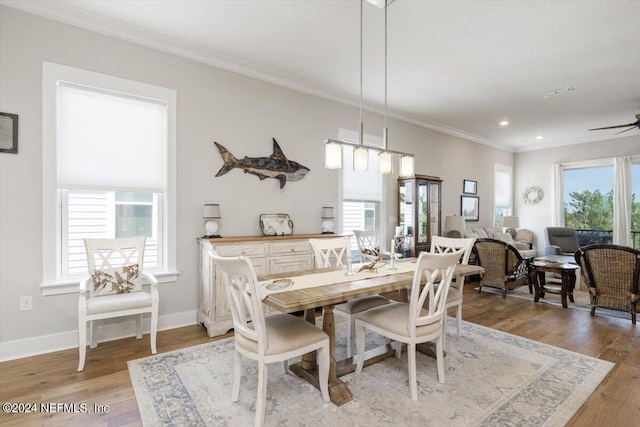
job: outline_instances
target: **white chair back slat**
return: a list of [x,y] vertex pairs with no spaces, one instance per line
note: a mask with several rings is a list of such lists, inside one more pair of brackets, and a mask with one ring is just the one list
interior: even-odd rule
[[[416,328],[437,322],[442,322],[446,298],[453,276],[456,265],[464,253],[463,249],[448,253],[432,253],[422,252],[418,258],[416,270],[414,274],[411,291],[408,325],[411,337],[416,337]],[[427,310],[427,315],[421,315],[421,311],[424,306]],[[426,283],[423,287],[421,282],[423,277]]]
[[349,240],[348,236],[341,236],[343,237],[319,239],[308,239],[314,253],[316,268],[337,267],[344,267],[351,256]]
[[258,354],[264,355],[268,346],[265,322],[261,299],[257,285],[256,273],[249,259],[243,256],[237,257],[220,257],[215,254],[210,255],[221,273],[223,285],[227,291],[231,307],[235,333],[249,340],[256,342],[258,347]]

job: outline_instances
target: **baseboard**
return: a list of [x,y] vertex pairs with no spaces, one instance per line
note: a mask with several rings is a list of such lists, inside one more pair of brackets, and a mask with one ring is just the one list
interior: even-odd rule
[[[73,330],[60,333],[40,336],[0,343],[0,362],[6,361],[78,347],[78,330]],[[135,321],[132,315],[128,321],[100,326],[98,330],[98,342],[105,342],[135,336]],[[158,323],[158,331],[166,330],[197,324],[197,311],[190,311],[159,316]],[[144,317],[142,324],[144,334],[148,333],[150,329],[150,317]]]

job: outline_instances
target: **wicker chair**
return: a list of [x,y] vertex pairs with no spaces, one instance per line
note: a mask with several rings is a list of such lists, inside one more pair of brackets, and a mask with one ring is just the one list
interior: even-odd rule
[[578,249],[575,254],[576,261],[583,271],[583,280],[588,287],[591,300],[591,315],[594,316],[596,308],[604,308],[621,311],[630,312],[632,324],[636,325],[636,315],[640,306],[640,251],[626,246],[608,245],[590,245]]
[[477,263],[484,268],[485,271],[479,286],[479,291],[485,286],[496,287],[503,290],[503,297],[506,298],[507,291],[523,285],[528,285],[530,293],[533,293],[532,285],[529,276],[529,264],[528,260],[523,258],[518,250],[512,245],[500,240],[486,238],[476,239],[473,251],[476,255]]

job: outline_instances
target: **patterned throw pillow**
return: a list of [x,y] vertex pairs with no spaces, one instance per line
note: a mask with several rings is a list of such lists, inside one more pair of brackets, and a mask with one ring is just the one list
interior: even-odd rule
[[94,270],[92,274],[93,292],[93,296],[100,296],[116,294],[128,293],[136,290],[136,282],[139,272],[139,264],[131,264],[119,268],[100,270]]

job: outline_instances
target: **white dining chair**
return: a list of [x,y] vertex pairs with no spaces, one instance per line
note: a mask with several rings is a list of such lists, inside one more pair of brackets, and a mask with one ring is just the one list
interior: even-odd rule
[[[308,239],[313,249],[316,264],[316,268],[337,267],[344,267],[346,262],[351,257],[350,246],[350,242],[348,237],[342,236],[343,237],[319,239]],[[339,304],[334,307],[334,315],[337,315],[345,319],[347,323],[346,335],[347,357],[352,357],[353,353],[352,339],[355,335],[355,320],[359,314],[369,309],[383,305],[388,304],[390,300],[380,295],[372,295],[354,299],[345,303]]]
[[[87,340],[87,322],[89,322],[90,348],[97,347],[97,327],[93,322],[103,319],[132,315],[136,315],[136,339],[142,339],[142,316],[146,313],[151,314],[150,331],[151,353],[157,354],[156,343],[159,298],[157,280],[153,275],[143,272],[144,252],[146,237],[138,237],[110,239],[84,239],[85,249],[90,276],[80,281],[78,309],[79,319],[79,358],[78,371],[84,371]],[[150,285],[150,291],[146,292],[142,288],[142,278]]]
[[[468,264],[469,259],[473,246],[475,242],[475,238],[450,238],[439,236],[432,236],[430,253],[448,253],[460,250],[464,250],[464,254],[459,261],[462,264]],[[457,332],[458,336],[461,335],[463,295],[464,287],[465,277],[459,277],[452,282],[447,295],[445,313],[445,318],[443,324],[446,333],[446,311],[450,308],[456,307]]]
[[[416,355],[416,344],[435,341],[438,377],[439,383],[444,383],[443,324],[446,297],[457,264],[464,251],[460,250],[450,253],[434,254],[426,252],[420,254],[413,277],[409,302],[393,302],[387,305],[371,309],[361,314],[356,320],[356,338],[358,354],[365,354],[365,330],[370,330],[395,341],[396,357],[400,358],[402,344],[406,344],[408,349],[408,361],[410,396],[413,401],[417,400]],[[361,373],[364,365],[364,358],[358,357],[356,373]],[[424,287],[420,287],[423,279],[427,282]]]
[[288,360],[317,350],[319,382],[322,397],[325,402],[329,402],[328,379],[330,364],[330,349],[329,336],[321,329],[303,319],[290,314],[273,314],[265,318],[255,272],[250,260],[244,257],[221,257],[210,251],[211,257],[221,275],[228,297],[232,313],[235,341],[235,350],[234,375],[232,387],[232,402],[238,402],[240,389],[242,356],[258,362],[258,384],[255,421],[255,426],[264,426],[267,388],[267,364],[282,362],[285,374],[288,372]]

